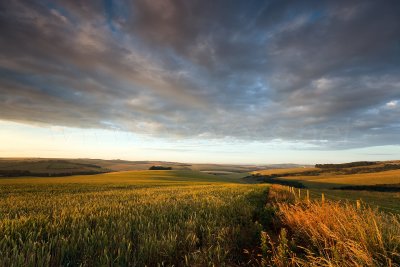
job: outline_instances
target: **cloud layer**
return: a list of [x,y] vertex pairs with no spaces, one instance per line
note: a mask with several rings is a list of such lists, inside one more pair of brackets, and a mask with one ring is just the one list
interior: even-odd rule
[[6,120],[89,128],[108,128],[166,137],[215,138],[267,141],[277,139],[312,143],[324,147],[341,148],[393,144],[400,144],[400,126],[400,5],[398,1],[212,1],[156,0],[116,1],[17,1],[0,2],[0,119]]

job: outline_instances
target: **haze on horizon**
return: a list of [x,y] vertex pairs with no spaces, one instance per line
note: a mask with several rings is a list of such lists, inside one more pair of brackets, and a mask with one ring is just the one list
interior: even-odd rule
[[84,157],[114,159],[231,163],[313,163],[400,159],[400,2],[395,0],[379,1],[187,1],[182,0],[28,1],[0,1],[0,121],[0,157]]

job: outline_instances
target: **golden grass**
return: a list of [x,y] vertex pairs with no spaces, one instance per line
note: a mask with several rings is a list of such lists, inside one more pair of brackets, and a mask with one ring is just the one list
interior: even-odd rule
[[149,184],[153,183],[156,184],[165,183],[169,184],[174,183],[180,183],[195,182],[202,183],[237,182],[238,180],[231,179],[228,177],[222,177],[196,171],[152,170],[138,170],[136,171],[124,171],[93,175],[81,175],[62,177],[48,177],[44,178],[30,177],[8,178],[0,178],[0,184],[23,184],[27,183],[36,184],[50,184],[63,183],[86,184],[86,183],[93,184]]
[[0,179],[0,266],[173,266],[228,266],[244,264],[243,249],[256,246],[259,238],[260,226],[254,220],[254,213],[265,203],[267,185],[248,185],[227,183],[213,176],[195,172],[153,171],[140,171],[88,176],[80,176],[57,178],[30,178]]
[[261,262],[264,266],[394,266],[400,266],[400,216],[379,212],[368,207],[358,208],[354,205],[328,201],[324,203],[313,201],[309,203],[305,201],[294,200],[293,195],[287,192],[284,187],[274,186],[270,194],[270,200],[274,201],[281,231],[279,237],[274,240],[266,231],[262,235],[262,245],[264,256]]
[[[400,266],[400,217],[375,210],[365,206],[358,208],[353,204],[326,201],[323,205],[317,201],[304,201],[304,189],[300,198],[281,186],[272,186],[266,199],[268,185],[238,184],[235,179],[191,171],[131,171],[88,176],[77,176],[54,178],[22,178],[0,179],[0,266],[239,266],[246,265],[281,266]],[[242,254],[245,249],[249,255]]]

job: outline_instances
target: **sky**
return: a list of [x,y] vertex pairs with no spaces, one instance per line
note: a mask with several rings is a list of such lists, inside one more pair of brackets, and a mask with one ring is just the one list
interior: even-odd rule
[[68,1],[12,0],[0,2],[0,157],[53,157],[90,158],[260,164],[291,162],[305,164],[367,160],[400,159],[400,1],[373,1],[364,0],[330,1],[268,1],[140,0]]

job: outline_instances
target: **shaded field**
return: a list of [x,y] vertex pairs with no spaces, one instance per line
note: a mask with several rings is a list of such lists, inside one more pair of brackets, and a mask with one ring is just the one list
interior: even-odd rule
[[350,190],[367,191],[386,192],[400,192],[400,184],[382,184],[378,185],[374,184],[376,185],[361,185],[343,186],[333,189],[340,190]]
[[2,159],[0,162],[0,177],[5,177],[36,176],[67,176],[81,174],[95,174],[109,172],[112,170],[97,165],[85,162],[77,162],[65,160],[6,160]]
[[245,265],[248,261],[248,256],[242,251],[257,247],[262,226],[258,223],[266,198],[268,185],[252,185],[236,183],[230,178],[224,178],[199,172],[187,171],[132,171],[88,176],[77,176],[50,178],[22,178],[0,179],[0,266],[158,266],[225,266]]

